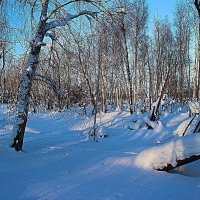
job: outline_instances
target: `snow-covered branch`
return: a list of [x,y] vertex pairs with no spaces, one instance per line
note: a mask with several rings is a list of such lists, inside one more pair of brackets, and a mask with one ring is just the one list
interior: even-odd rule
[[50,40],[55,40],[56,39],[56,35],[55,32],[47,32],[45,35],[45,37],[48,37],[52,39]]
[[96,18],[97,12],[87,11],[85,10],[77,14],[73,15],[69,13],[63,18],[49,22],[50,23],[47,23],[45,28],[46,30],[47,31],[54,28],[62,26],[64,26],[70,21],[74,19],[84,15],[89,16],[93,17],[91,18]]

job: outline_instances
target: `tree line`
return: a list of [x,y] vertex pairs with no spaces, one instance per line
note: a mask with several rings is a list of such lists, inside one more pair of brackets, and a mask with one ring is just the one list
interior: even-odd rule
[[[92,106],[94,115],[101,111],[106,112],[109,107],[120,110],[126,107],[131,114],[139,110],[144,111],[152,108],[153,103],[166,93],[172,100],[183,103],[192,99],[199,100],[200,96],[200,59],[199,18],[198,13],[199,1],[192,2],[184,1],[177,3],[174,13],[174,19],[155,17],[150,17],[148,5],[146,0],[118,0],[114,1],[98,0],[52,1],[46,0],[26,0],[17,2],[18,8],[29,20],[23,22],[27,31],[23,39],[28,41],[27,52],[22,55],[15,55],[14,51],[10,50],[9,42],[13,39],[4,33],[9,30],[9,22],[5,21],[2,14],[0,20],[0,27],[1,85],[1,102],[7,104],[18,105],[17,117],[21,120],[13,127],[13,141],[11,145],[20,151],[23,143],[23,136],[26,124],[29,106],[32,112],[37,112],[39,108],[53,109],[61,111],[67,109],[74,105],[78,105],[83,107]],[[2,0],[0,13],[5,13],[5,4],[6,0]],[[18,136],[21,131],[22,139]]]

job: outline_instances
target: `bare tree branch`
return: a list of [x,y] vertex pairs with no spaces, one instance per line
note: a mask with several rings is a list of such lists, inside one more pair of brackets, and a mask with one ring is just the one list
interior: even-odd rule
[[35,73],[35,80],[39,80],[44,82],[50,85],[51,87],[55,93],[55,94],[60,95],[61,93],[58,88],[57,84],[56,84],[55,80],[52,79],[50,75],[46,76],[42,75],[39,73]]
[[85,2],[92,2],[92,0],[72,0],[70,1],[65,3],[59,6],[58,6],[49,14],[48,19],[55,13],[62,8],[72,3],[77,2],[82,2],[80,1]]

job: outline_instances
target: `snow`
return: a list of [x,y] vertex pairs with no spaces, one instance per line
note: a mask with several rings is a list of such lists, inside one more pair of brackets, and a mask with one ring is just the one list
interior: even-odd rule
[[144,122],[142,121],[138,121],[136,122],[132,122],[128,124],[129,129],[134,130],[140,129],[143,125]]
[[132,114],[129,120],[126,121],[126,125],[125,128],[127,128],[131,130],[137,130],[143,127],[144,127],[144,120],[140,118],[138,118],[137,114]]
[[186,136],[179,139],[178,140],[169,142],[166,144],[155,147],[150,148],[142,152],[137,156],[136,161],[136,165],[145,169],[150,169],[148,168],[157,169],[162,169],[163,167],[167,167],[168,164],[172,164],[174,168],[177,164],[177,160],[183,160],[183,159],[191,157],[193,155],[200,155],[200,134],[193,134]]
[[[188,119],[188,113],[183,111],[163,115],[160,120],[156,125],[154,130],[149,130],[143,125],[140,129],[134,130],[130,130],[126,124],[141,122],[151,113],[139,114],[136,116],[131,116],[125,112],[109,112],[105,114],[98,115],[97,121],[99,132],[108,134],[108,138],[98,138],[98,142],[94,142],[93,137],[89,137],[87,133],[92,128],[92,117],[82,115],[82,110],[73,110],[63,113],[50,113],[30,114],[25,135],[24,147],[22,152],[16,152],[8,147],[8,143],[11,133],[11,129],[8,129],[6,135],[4,127],[0,126],[0,195],[1,199],[32,200],[38,199],[73,200],[102,200],[106,199],[113,200],[123,199],[130,200],[142,200],[151,199],[158,200],[162,199],[183,200],[190,199],[195,200],[199,199],[200,180],[200,176],[184,176],[176,172],[172,173],[160,172],[153,170],[152,160],[154,162],[158,158],[158,154],[162,156],[158,161],[166,162],[165,158],[175,160],[175,155],[179,158],[194,152],[198,153],[198,149],[200,138],[198,134],[190,135],[186,136],[182,139],[177,136],[173,136],[173,132],[184,120]],[[5,124],[13,122],[10,118],[4,118]],[[195,169],[200,167],[200,161],[195,162]],[[168,152],[165,155],[160,152],[157,152],[161,150]],[[186,151],[185,147],[189,145],[190,148]]]
[[150,116],[147,116],[144,118],[144,122],[149,125],[154,129],[157,127],[157,122],[151,121],[149,117]]

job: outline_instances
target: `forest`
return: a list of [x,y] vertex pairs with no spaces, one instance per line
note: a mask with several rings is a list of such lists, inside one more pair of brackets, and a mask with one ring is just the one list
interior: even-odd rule
[[173,17],[160,15],[152,12],[152,7],[156,6],[156,0],[0,0],[0,188],[0,195],[4,199],[27,199],[112,199],[175,199],[198,199],[200,180],[200,160],[200,8],[200,0],[177,0],[174,7],[171,11]]

